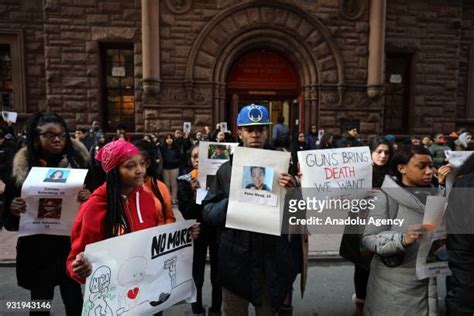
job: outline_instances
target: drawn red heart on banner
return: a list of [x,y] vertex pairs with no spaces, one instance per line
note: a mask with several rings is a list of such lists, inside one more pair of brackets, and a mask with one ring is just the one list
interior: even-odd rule
[[132,299],[132,300],[136,298],[139,292],[139,288],[137,286],[136,288],[129,290],[127,293],[128,298]]

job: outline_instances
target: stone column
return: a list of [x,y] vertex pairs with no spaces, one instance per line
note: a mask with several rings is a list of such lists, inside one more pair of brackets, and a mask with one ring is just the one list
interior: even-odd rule
[[384,87],[384,50],[385,44],[386,0],[370,0],[370,17],[369,21],[370,25],[369,44],[368,75],[367,86],[367,94],[369,98],[376,98],[383,95]]
[[160,0],[141,0],[142,26],[142,60],[143,78],[142,83],[145,97],[157,95],[160,90],[160,40],[159,13]]

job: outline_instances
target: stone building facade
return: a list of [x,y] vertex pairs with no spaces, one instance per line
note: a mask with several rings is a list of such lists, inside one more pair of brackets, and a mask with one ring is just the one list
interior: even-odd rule
[[[312,124],[338,134],[345,123],[357,123],[363,134],[370,135],[385,132],[401,134],[427,134],[436,131],[448,132],[459,126],[474,127],[473,61],[474,3],[466,0],[253,0],[140,0],[3,0],[0,4],[0,46],[9,56],[10,78],[3,78],[3,107],[20,113],[21,123],[34,111],[54,111],[63,115],[71,128],[89,126],[92,120],[99,119],[110,131],[118,121],[125,119],[134,132],[167,132],[181,127],[183,121],[190,121],[196,129],[226,121],[233,127],[236,111],[247,100],[275,105],[275,115],[283,113],[290,125],[307,130]],[[286,72],[271,74],[281,68],[281,63],[244,64],[245,57],[270,52],[288,64],[297,78],[282,89],[276,89],[276,78],[284,79]],[[253,67],[265,73],[268,86],[252,87],[250,83],[234,90],[229,78],[238,69],[252,73]]]

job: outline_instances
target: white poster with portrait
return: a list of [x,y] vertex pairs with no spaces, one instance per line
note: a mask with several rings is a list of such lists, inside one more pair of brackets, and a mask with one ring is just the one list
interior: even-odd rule
[[458,170],[467,159],[470,156],[474,153],[474,151],[446,151],[445,154],[449,162],[453,169],[452,172],[449,173],[446,178],[446,195],[449,196],[449,194],[458,175]]
[[80,206],[77,197],[79,191],[83,189],[84,183],[88,170],[84,169],[54,168],[33,167],[30,171],[22,187],[21,197],[26,201],[26,212],[20,216],[19,232],[19,236],[25,236],[39,234],[58,235],[69,236],[73,222]]
[[10,123],[8,122],[15,123],[16,123],[18,115],[18,113],[17,112],[3,111],[2,112],[2,117],[5,122]]
[[224,133],[227,133],[228,131],[228,129],[227,122],[222,122],[218,125],[220,126],[220,131]]
[[278,185],[279,176],[283,173],[288,172],[291,153],[285,152],[275,151],[242,147],[237,147],[233,157],[229,200],[225,227],[274,235],[281,235],[281,225],[284,203],[283,203],[286,191]]
[[441,275],[450,275],[451,273],[448,266],[448,255],[446,245],[447,234],[445,224],[443,220],[446,207],[446,197],[432,196],[428,196],[426,203],[423,221],[423,226],[425,230],[423,237],[420,239],[419,244],[416,263],[416,274],[418,279],[423,279],[431,277],[435,277]]
[[183,125],[183,132],[186,134],[190,134],[191,132],[191,122],[184,122]]
[[152,315],[168,308],[183,300],[194,303],[196,296],[196,290],[192,276],[193,254],[192,226],[196,221],[188,220],[147,229],[98,242],[86,246],[85,257],[92,263],[92,274],[86,279],[83,310],[81,315],[105,315],[109,316],[132,315]]
[[229,143],[207,142],[199,142],[199,151],[198,180],[200,185],[196,197],[196,203],[201,204],[202,199],[205,197],[215,178],[216,173],[220,166],[230,159],[230,155],[233,154],[234,150],[238,145],[238,143]]

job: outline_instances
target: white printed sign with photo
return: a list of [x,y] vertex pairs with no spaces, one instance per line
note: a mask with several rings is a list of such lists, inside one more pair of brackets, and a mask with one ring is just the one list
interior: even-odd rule
[[4,121],[8,123],[8,122],[15,123],[16,123],[18,114],[17,112],[2,111],[2,117]]
[[445,151],[445,154],[448,159],[449,163],[452,167],[453,168],[452,172],[449,173],[446,178],[446,195],[449,196],[449,194],[457,177],[458,177],[458,170],[467,159],[470,156],[474,153],[474,151]]
[[428,196],[424,212],[423,225],[426,230],[423,237],[419,242],[419,245],[416,264],[416,274],[418,279],[423,279],[440,275],[450,275],[451,273],[448,266],[448,257],[446,245],[446,236],[447,238],[446,228],[443,219],[446,207],[446,198],[437,196]]
[[241,147],[236,147],[233,158],[229,200],[226,219],[226,227],[274,235],[281,235],[281,225],[284,203],[283,203],[286,192],[283,188],[278,185],[278,179],[281,174],[288,171],[291,153],[287,152],[274,151]]
[[220,131],[224,132],[225,133],[229,132],[228,131],[228,129],[227,122],[221,122],[220,125]]
[[26,212],[20,216],[19,232],[19,236],[25,236],[39,234],[60,235],[69,236],[72,226],[72,224],[81,204],[77,200],[77,196],[79,192],[83,187],[88,170],[84,169],[53,168],[33,167],[30,171],[22,187],[22,192],[21,196],[26,202]]
[[229,143],[207,142],[199,142],[199,153],[198,180],[201,188],[196,197],[196,203],[200,205],[202,200],[206,195],[208,190],[211,186],[217,171],[222,164],[229,160],[230,156],[238,145],[238,143]]
[[322,136],[324,135],[325,131],[324,129],[319,129],[318,132],[318,140],[321,140]]
[[183,300],[194,303],[196,296],[196,290],[192,276],[193,254],[193,241],[191,237],[191,227],[196,221],[188,220],[147,229],[98,242],[86,246],[85,257],[92,263],[92,274],[86,279],[83,310],[81,315],[152,315],[168,308]]
[[184,122],[183,125],[183,132],[185,133],[189,133],[187,134],[191,133],[191,122]]

